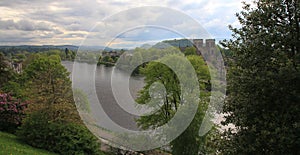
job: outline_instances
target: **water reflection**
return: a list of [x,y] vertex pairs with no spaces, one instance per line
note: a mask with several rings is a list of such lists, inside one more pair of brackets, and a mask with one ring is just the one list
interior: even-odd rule
[[[123,110],[117,103],[113,95],[111,85],[111,78],[112,74],[117,81],[114,80],[114,82],[122,82],[122,79],[126,79],[126,77],[130,75],[120,70],[113,67],[98,66],[84,63],[80,63],[82,64],[78,65],[80,72],[81,81],[80,85],[84,87],[84,92],[87,92],[91,102],[97,103],[97,98],[93,97],[92,91],[94,87],[95,88],[98,99],[102,107],[104,112],[108,115],[110,119],[116,123],[124,128],[131,130],[136,130],[137,128],[135,121],[137,117]],[[137,97],[137,92],[142,89],[144,85],[142,77],[131,77],[129,83],[129,90],[132,97],[135,98]],[[71,72],[74,63],[65,61],[61,63]],[[100,123],[102,127],[115,128],[110,126],[111,124],[104,122]],[[94,112],[98,118],[100,122],[104,116],[99,112]],[[91,109],[98,109],[96,104],[91,104]],[[125,102],[130,102],[131,100],[127,97],[123,98]],[[91,85],[92,83],[88,80],[95,80],[95,85]],[[127,104],[132,104],[131,102]],[[75,82],[78,83],[78,81]]]

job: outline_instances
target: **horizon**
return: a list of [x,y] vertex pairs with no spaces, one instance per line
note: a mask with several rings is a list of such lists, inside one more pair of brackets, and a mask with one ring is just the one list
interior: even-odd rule
[[[47,44],[39,45],[35,44],[31,45],[0,45],[0,47],[6,47],[4,46],[10,47],[14,47],[31,46],[37,47],[50,46],[58,47],[61,46],[73,46],[77,48],[84,47],[93,48],[97,48],[97,50],[105,50],[106,48],[116,50],[131,50],[135,48],[140,47],[147,45],[154,46],[159,43],[161,43],[165,41],[183,40],[187,40],[191,41],[195,39],[201,39],[203,38],[196,38],[192,39],[188,38],[169,38],[171,39],[161,40],[157,42],[148,43],[140,44],[137,46],[129,48],[116,48],[108,46],[102,45],[79,45],[61,44]],[[214,39],[215,41],[216,45],[220,45],[218,40]],[[207,39],[203,39],[204,42],[205,43]],[[211,38],[209,39],[213,39],[214,38]]]

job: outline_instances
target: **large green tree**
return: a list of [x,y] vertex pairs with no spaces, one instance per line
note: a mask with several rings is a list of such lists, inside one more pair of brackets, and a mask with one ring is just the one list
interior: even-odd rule
[[24,86],[27,91],[27,94],[34,103],[41,104],[39,103],[48,104],[52,104],[66,102],[72,103],[73,101],[72,97],[71,82],[69,76],[69,72],[62,66],[60,58],[58,55],[54,55],[50,56],[38,56],[28,64],[24,71],[23,75],[24,79]]
[[[53,121],[57,119],[70,120],[76,123],[82,123],[80,119],[79,115],[76,109],[73,97],[71,86],[71,82],[69,77],[69,73],[65,67],[61,63],[59,55],[53,55],[47,56],[38,54],[30,61],[24,70],[22,76],[20,80],[21,86],[24,91],[22,95],[26,97],[31,103],[27,111],[29,113],[39,112],[40,110],[47,109],[52,110],[51,114],[48,114],[53,116]],[[75,94],[79,95],[78,93]]]
[[189,47],[188,47],[184,50],[184,54],[187,55],[196,55],[197,53],[197,49],[193,46]]
[[235,125],[234,129],[227,130],[224,134],[224,142],[221,151],[225,154],[300,154],[300,99],[300,86],[299,82],[300,78],[299,52],[300,48],[300,6],[298,0],[260,0],[254,2],[255,7],[245,4],[241,13],[237,15],[242,28],[231,28],[234,39],[224,43],[232,52],[233,56],[233,60],[230,65],[229,74],[229,93],[225,108],[226,120],[223,122],[225,125],[231,123]]
[[[146,67],[141,69],[141,73],[145,76],[145,80],[146,84],[142,91],[141,91],[137,101],[140,104],[147,104],[151,106],[152,102],[156,97],[149,93],[149,89],[151,91],[160,94],[164,94],[152,87],[159,87],[159,85],[152,86],[157,82],[161,83],[165,87],[166,93],[165,97],[162,99],[163,101],[158,110],[150,115],[146,116],[142,116],[138,121],[139,126],[145,129],[152,128],[156,128],[165,124],[171,119],[182,105],[183,101],[181,91],[181,84],[177,76],[173,70],[164,64],[159,62],[153,61],[146,65]],[[201,137],[198,134],[201,123],[206,111],[208,103],[208,97],[210,93],[205,89],[208,87],[210,78],[208,68],[205,64],[204,60],[199,56],[192,55],[187,57],[190,62],[194,68],[199,81],[199,86],[201,90],[201,101],[199,102],[199,106],[195,116],[191,123],[187,128],[181,135],[171,142],[172,154],[177,155],[187,155],[198,154],[200,148],[202,153],[206,153],[205,140],[205,136]],[[172,63],[179,68],[179,72],[185,72],[188,68],[182,62],[183,56],[171,54],[166,56],[161,60]]]

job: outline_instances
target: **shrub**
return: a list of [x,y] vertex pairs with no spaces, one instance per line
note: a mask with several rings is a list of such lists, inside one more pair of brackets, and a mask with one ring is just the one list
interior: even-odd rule
[[[50,105],[48,108],[37,111],[32,113],[24,120],[22,125],[17,133],[22,140],[35,147],[44,149],[61,154],[101,154],[100,149],[100,143],[97,142],[97,139],[86,127],[79,123],[75,123],[70,119],[53,119],[53,113],[48,113],[51,111],[53,112],[53,109]],[[63,109],[58,111],[57,109],[56,114],[63,113]]]
[[30,105],[26,111],[26,113],[30,115],[32,113],[39,113],[34,115],[39,115],[40,117],[44,117],[50,122],[60,122],[64,123],[69,122],[74,123],[83,124],[78,112],[74,104],[69,103],[53,104],[44,104],[42,103],[40,104],[35,103],[31,104]]
[[3,131],[10,132],[12,133],[16,131],[17,127],[21,125],[22,120],[25,116],[24,110],[27,108],[28,103],[26,102],[21,102],[20,99],[16,99],[11,96],[12,95],[8,94],[3,93],[5,94],[0,94],[0,130]]

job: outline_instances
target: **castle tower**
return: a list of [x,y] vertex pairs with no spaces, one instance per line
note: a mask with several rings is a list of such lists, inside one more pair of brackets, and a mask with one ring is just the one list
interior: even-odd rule
[[206,43],[206,47],[207,53],[211,55],[215,52],[217,52],[215,50],[216,46],[215,43],[215,39],[207,39],[205,45]]
[[203,47],[203,39],[194,39],[193,42],[193,44],[197,47]]
[[197,50],[198,51],[196,51],[198,55],[201,55],[201,51],[203,51],[203,47],[204,43],[203,45],[203,39],[193,39],[193,43]]

